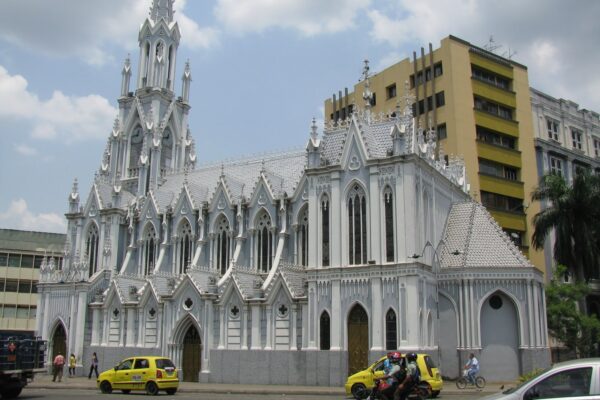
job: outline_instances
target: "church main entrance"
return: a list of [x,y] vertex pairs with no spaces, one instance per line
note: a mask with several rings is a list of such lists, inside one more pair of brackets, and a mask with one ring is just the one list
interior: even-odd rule
[[368,367],[369,334],[368,317],[364,308],[357,304],[352,309],[348,318],[348,374],[351,375]]
[[52,360],[48,361],[53,361],[57,354],[61,354],[65,357],[65,361],[68,358],[66,353],[67,349],[66,340],[66,332],[62,324],[59,323],[56,328],[53,335],[52,340]]
[[194,326],[190,326],[187,331],[183,343],[183,355],[182,359],[183,381],[190,382],[198,382],[201,363],[201,357],[202,345],[198,331]]

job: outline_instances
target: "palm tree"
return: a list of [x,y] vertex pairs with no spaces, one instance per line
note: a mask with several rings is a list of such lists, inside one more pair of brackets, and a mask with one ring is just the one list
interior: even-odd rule
[[534,232],[532,236],[532,243],[535,249],[541,249],[551,232],[555,233],[553,256],[557,263],[566,265],[577,281],[582,282],[598,276],[598,262],[600,258],[600,178],[584,170],[575,176],[572,187],[568,185],[562,176],[551,174],[543,176],[539,186],[532,194],[532,199],[546,202],[546,207],[534,216]]

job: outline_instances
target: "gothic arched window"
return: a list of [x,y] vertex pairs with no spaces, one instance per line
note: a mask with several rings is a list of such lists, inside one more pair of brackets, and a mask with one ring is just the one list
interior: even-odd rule
[[130,145],[128,167],[128,175],[130,178],[139,176],[139,161],[141,153],[142,153],[143,139],[144,134],[141,126],[137,125],[133,130],[130,139]]
[[152,273],[155,265],[157,253],[157,239],[155,230],[153,226],[149,224],[145,231],[143,238],[142,249],[142,259],[143,271],[144,275],[148,275]]
[[308,264],[308,207],[304,207],[299,216],[298,242],[298,246],[299,252],[298,261],[300,265],[307,266]]
[[227,218],[223,214],[219,219],[216,228],[215,246],[216,252],[216,267],[222,275],[226,273],[228,266],[230,247],[231,249],[231,234],[229,222]]
[[261,215],[257,220],[256,228],[257,232],[256,255],[257,265],[259,272],[267,272],[270,270],[272,263],[273,245],[272,243],[273,237],[271,229],[272,228],[271,219],[267,212],[263,211]]
[[393,206],[394,208],[393,194],[391,189],[388,185],[384,191],[384,213],[385,225],[385,246],[386,262],[393,262],[395,257],[394,244],[394,229]]
[[319,343],[320,350],[330,350],[330,319],[329,315],[327,311],[323,311],[320,317],[320,327],[319,325],[320,333],[320,345]]
[[326,195],[321,198],[321,224],[322,246],[322,266],[330,266],[330,248],[329,233],[330,229],[329,224],[329,200]]
[[185,219],[180,225],[177,242],[178,259],[179,273],[181,274],[185,273],[192,260],[193,245],[192,234],[192,229],[190,223]]
[[168,128],[166,128],[163,133],[162,139],[161,156],[161,175],[163,176],[172,170],[172,154],[173,140],[171,130]]
[[97,224],[93,223],[89,227],[87,232],[86,247],[86,254],[88,266],[89,278],[97,271],[98,261],[98,256],[99,236]]
[[396,314],[394,310],[390,308],[387,312],[385,321],[386,345],[386,350],[397,350],[397,321]]
[[361,186],[355,184],[349,192],[348,201],[348,232],[349,262],[350,265],[363,264],[367,264],[367,232],[366,209],[366,200],[365,193]]

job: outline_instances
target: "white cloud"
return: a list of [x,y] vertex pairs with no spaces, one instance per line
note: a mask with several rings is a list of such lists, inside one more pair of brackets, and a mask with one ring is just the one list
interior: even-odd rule
[[26,156],[34,156],[38,154],[38,150],[34,148],[24,144],[15,144],[15,149],[17,153]]
[[33,231],[62,233],[66,232],[66,221],[64,216],[54,213],[47,213],[33,214],[28,208],[27,202],[23,199],[18,199],[12,201],[8,209],[5,213],[0,212],[0,226],[7,229],[31,230]]
[[569,2],[557,0],[506,0],[502,2],[489,2],[477,0],[399,0],[392,3],[382,2],[377,9],[373,8],[367,14],[372,25],[370,35],[374,42],[384,46],[389,46],[391,51],[401,50],[413,52],[432,43],[434,48],[439,47],[440,40],[450,35],[459,37],[477,46],[483,47],[492,35],[501,48],[496,51],[499,55],[517,54],[512,59],[529,67],[529,84],[555,97],[562,97],[577,102],[584,108],[600,111],[600,77],[596,67],[600,62],[600,52],[592,50],[597,48],[597,39],[600,35],[600,26],[597,22],[597,17],[600,13],[600,2],[588,0]]
[[261,32],[273,27],[296,30],[307,36],[323,33],[333,33],[343,31],[353,27],[357,12],[370,6],[371,0],[246,0],[242,2],[238,0],[218,0],[215,9],[216,18],[223,23],[227,29],[237,33],[250,32]]
[[[137,38],[139,26],[148,15],[151,3],[147,0],[109,0],[97,1],[63,0],[59,3],[45,0],[15,0],[3,5],[0,15],[0,39],[36,52],[54,56],[76,57],[91,65],[102,65],[114,61],[113,52],[106,46],[117,45],[128,51],[138,47]],[[179,22],[182,33],[186,40],[182,41],[183,46],[207,48],[217,43],[217,31],[209,28],[201,28],[184,14],[185,1],[181,0],[175,3],[177,12],[176,18]]]
[[26,79],[20,75],[10,75],[4,67],[0,66],[0,105],[0,122],[4,120],[17,120],[26,121],[32,124],[31,137],[45,139],[59,138],[68,141],[103,138],[107,136],[117,111],[104,97],[97,95],[91,95],[80,97],[66,95],[59,91],[55,91],[49,100],[40,100],[37,95],[28,91]]

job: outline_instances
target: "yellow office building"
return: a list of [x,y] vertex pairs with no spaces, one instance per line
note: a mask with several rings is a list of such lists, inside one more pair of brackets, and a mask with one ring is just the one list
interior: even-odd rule
[[[439,48],[433,51],[431,43],[427,52],[422,47],[420,52],[370,76],[371,112],[389,114],[394,113],[406,86],[414,97],[413,112],[419,127],[436,129],[444,153],[464,158],[472,197],[486,206],[500,225],[539,269],[545,271],[543,254],[529,247],[532,231],[531,219],[539,209],[539,204],[530,202],[530,194],[538,182],[534,147],[532,117],[527,67],[452,36],[443,39]],[[326,123],[333,123],[348,116],[356,107],[364,108],[363,92],[364,80],[354,85],[353,91],[338,92],[325,102]]]
[[36,320],[38,296],[37,289],[40,268],[45,257],[46,261],[52,259],[57,270],[62,263],[63,252],[66,235],[62,234],[15,230],[9,229],[0,229],[0,331],[7,331],[33,334],[36,329]]

